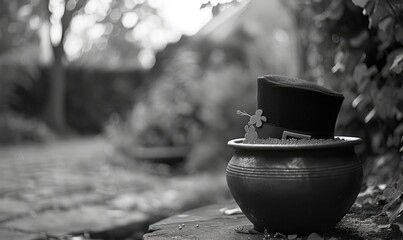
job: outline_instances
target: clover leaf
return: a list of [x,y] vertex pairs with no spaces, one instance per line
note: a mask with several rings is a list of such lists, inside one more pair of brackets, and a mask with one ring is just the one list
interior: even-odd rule
[[261,109],[257,109],[254,115],[250,115],[247,113],[243,111],[238,110],[236,114],[243,116],[249,116],[250,118],[249,122],[248,123],[244,128],[246,133],[244,143],[255,143],[258,138],[258,134],[257,134],[255,126],[257,127],[261,127],[263,123],[261,122],[266,122],[267,118],[264,116],[262,116],[263,112]]
[[245,135],[244,143],[256,143],[256,141],[258,137],[256,130],[255,132],[255,128],[254,126],[250,126],[246,125],[245,128],[244,128],[246,132]]
[[255,115],[251,116],[251,117],[248,123],[249,125],[253,125],[256,124],[256,127],[260,127],[262,126],[262,122],[266,122],[267,120],[268,119],[264,116],[262,116],[263,112],[261,109],[257,109],[259,110],[256,110]]

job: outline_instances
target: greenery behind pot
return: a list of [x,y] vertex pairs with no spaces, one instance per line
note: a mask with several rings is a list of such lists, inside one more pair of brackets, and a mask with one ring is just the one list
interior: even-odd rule
[[320,83],[325,83],[336,89],[341,90],[346,98],[340,114],[336,132],[340,134],[359,136],[367,143],[360,152],[362,159],[366,159],[366,173],[370,181],[388,181],[400,172],[401,151],[403,127],[403,36],[403,5],[402,1],[386,0],[360,0],[346,1],[338,0],[336,1],[305,1],[302,6],[299,17],[299,21],[306,59],[306,76]]
[[196,35],[167,48],[162,54],[167,51],[170,55],[165,58],[157,58],[156,66],[150,71],[158,74],[156,78],[148,79],[154,83],[144,90],[144,97],[138,100],[126,122],[116,121],[107,129],[118,147],[124,149],[133,149],[137,146],[175,146],[188,145],[190,149],[187,161],[188,170],[212,170],[223,171],[233,151],[226,146],[227,140],[244,136],[243,128],[248,120],[236,115],[238,109],[251,113],[256,110],[256,77],[270,73],[297,76],[299,69],[297,46],[295,38],[296,32],[292,17],[280,1],[267,1],[261,0],[251,2],[247,5],[241,4],[218,15]]
[[[107,127],[108,135],[119,149],[127,153],[134,153],[136,147],[172,147],[185,146],[189,147],[188,166],[189,170],[216,169],[218,165],[224,167],[230,156],[230,151],[225,151],[227,141],[232,138],[242,136],[245,122],[237,117],[236,110],[240,108],[252,112],[255,107],[255,80],[249,76],[249,71],[239,62],[228,63],[218,56],[224,54],[220,50],[216,50],[209,54],[210,61],[203,61],[201,53],[186,47],[182,47],[173,56],[169,57],[168,62],[160,76],[149,88],[135,105],[126,120],[113,119]],[[206,62],[214,64],[207,66]]]

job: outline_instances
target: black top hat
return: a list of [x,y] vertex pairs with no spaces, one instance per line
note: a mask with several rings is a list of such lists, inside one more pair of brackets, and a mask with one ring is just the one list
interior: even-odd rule
[[255,130],[260,138],[304,138],[327,139],[334,138],[334,129],[337,116],[344,98],[342,94],[338,93],[317,85],[311,82],[295,78],[271,75],[267,75],[257,78],[257,109],[261,109],[267,120],[263,125]]

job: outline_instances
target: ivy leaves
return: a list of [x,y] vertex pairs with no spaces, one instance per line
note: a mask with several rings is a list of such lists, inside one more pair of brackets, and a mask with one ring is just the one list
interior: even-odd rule
[[397,74],[398,74],[402,73],[403,67],[403,49],[401,49],[398,54],[394,57],[393,62],[390,68],[391,71]]
[[[376,179],[388,178],[395,172],[401,171],[401,167],[393,167],[402,159],[403,145],[403,0],[374,0],[322,1],[311,0],[301,4],[300,11],[303,21],[300,28],[301,35],[306,41],[302,42],[306,48],[306,67],[305,74],[311,78],[334,87],[342,92],[346,100],[338,120],[338,130],[347,132],[352,135],[362,136],[367,144],[363,155],[368,155],[368,159],[390,159],[380,166],[390,171],[384,172],[378,171],[378,160],[368,165],[367,169],[372,169],[369,174]],[[343,8],[343,14],[338,12]]]
[[352,1],[355,5],[360,7],[363,8],[363,12],[364,14],[369,16],[369,20],[370,26],[372,26],[376,27],[379,23],[380,22],[388,16],[394,13],[393,11],[393,7],[391,8],[390,6],[391,4],[389,0],[352,0]]
[[[382,213],[388,213],[389,219],[389,224],[394,224],[398,226],[401,232],[403,229],[403,203],[401,199],[403,192],[403,176],[400,176],[400,177],[397,182],[394,182],[384,190],[383,195],[382,195],[388,203],[383,207],[383,209]],[[399,204],[397,207],[395,205]]]
[[384,50],[391,45],[395,41],[403,43],[403,5],[400,1],[384,0],[351,0],[355,5],[363,8],[363,13],[368,16],[369,24],[369,28],[378,28],[378,34],[383,42],[382,46]]
[[354,4],[362,8],[364,8],[370,0],[352,0]]

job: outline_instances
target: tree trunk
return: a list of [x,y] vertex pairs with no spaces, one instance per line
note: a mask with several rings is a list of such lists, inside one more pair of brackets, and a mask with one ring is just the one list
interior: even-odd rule
[[[56,45],[52,45],[54,60],[53,64],[50,68],[49,81],[49,87],[47,99],[47,103],[45,107],[45,120],[50,127],[60,134],[65,134],[70,132],[66,122],[66,73],[63,61],[65,57],[65,53],[63,45],[65,38],[66,31],[70,24],[73,17],[74,10],[79,9],[85,5],[86,1],[85,0],[81,0],[76,3],[75,9],[67,10],[65,0],[65,11],[61,19],[62,31],[60,39],[60,43]],[[51,13],[48,8],[49,4],[49,0],[45,0],[42,2],[43,6],[43,14],[47,17],[43,18],[50,22]]]
[[55,56],[55,61],[53,65],[50,69],[50,73],[49,75],[50,79],[49,84],[49,89],[47,99],[47,103],[45,109],[45,119],[49,126],[59,133],[63,134],[67,132],[68,128],[66,123],[65,116],[66,81],[65,70],[62,61],[57,61]]

